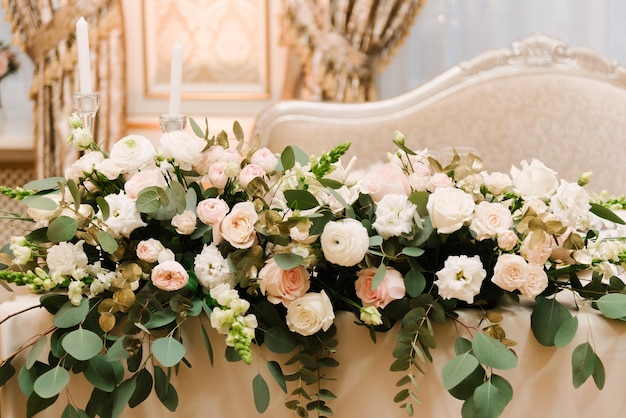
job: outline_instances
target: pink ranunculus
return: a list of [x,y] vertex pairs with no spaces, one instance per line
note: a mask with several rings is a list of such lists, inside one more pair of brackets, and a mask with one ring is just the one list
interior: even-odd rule
[[159,289],[167,291],[173,291],[181,289],[188,283],[189,275],[183,266],[179,262],[173,261],[166,261],[155,266],[152,271],[151,278],[153,284]]
[[179,214],[174,215],[171,221],[172,226],[174,226],[179,234],[186,235],[191,235],[196,229],[196,223],[197,218],[195,212],[191,210],[186,210]]
[[124,189],[126,193],[130,198],[135,199],[142,190],[148,187],[154,186],[164,188],[167,186],[163,173],[158,169],[147,169],[135,173],[128,179],[124,185]]
[[276,155],[269,149],[264,147],[259,149],[255,151],[251,157],[250,162],[260,167],[267,173],[275,171],[278,161]]
[[400,299],[405,296],[406,290],[403,277],[397,270],[387,267],[385,276],[381,283],[372,291],[372,282],[377,270],[374,266],[360,270],[357,274],[358,278],[355,283],[356,293],[361,300],[364,306],[374,306],[378,308],[383,308],[394,300]]
[[152,238],[147,239],[139,242],[136,249],[137,257],[141,260],[149,263],[153,263],[157,262],[159,255],[165,248],[159,240]]
[[380,201],[385,194],[401,194],[410,195],[411,190],[407,176],[400,167],[391,163],[388,163],[376,166],[369,171],[362,180],[361,185],[361,193],[372,195],[372,199],[376,202]]
[[242,168],[239,174],[239,180],[243,188],[245,189],[251,181],[258,177],[263,178],[265,171],[260,167],[254,164],[248,164]]
[[229,179],[225,172],[228,164],[224,161],[218,161],[210,166],[207,175],[209,180],[213,186],[219,189],[223,189],[226,185]]
[[196,213],[201,222],[205,224],[214,226],[220,223],[225,217],[229,210],[228,204],[223,200],[219,198],[209,198],[199,202],[196,208]]
[[241,202],[236,204],[220,224],[220,230],[222,237],[230,243],[233,247],[242,249],[251,247],[254,243],[256,239],[255,225],[258,219],[258,215],[252,202]]
[[284,270],[276,264],[272,257],[259,272],[259,279],[260,289],[263,294],[267,296],[268,301],[274,304],[283,303],[287,308],[292,301],[301,297],[306,294],[310,287],[310,276],[308,271],[303,266],[298,266],[288,270]]

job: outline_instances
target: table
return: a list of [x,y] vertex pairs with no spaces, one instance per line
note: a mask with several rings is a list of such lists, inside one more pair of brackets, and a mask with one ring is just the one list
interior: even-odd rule
[[[536,342],[530,328],[530,309],[523,305],[507,305],[498,310],[505,315],[503,325],[508,337],[518,342],[515,350],[520,358],[516,369],[500,372],[514,387],[514,396],[502,418],[553,417],[618,417],[626,411],[626,399],[623,395],[626,371],[626,322],[607,320],[591,309],[579,313],[579,331],[574,340],[564,348],[545,347]],[[228,363],[223,357],[224,348],[223,337],[211,331],[210,336],[216,361],[211,367],[201,336],[196,318],[184,326],[184,337],[192,369],[182,368],[173,381],[179,396],[179,407],[175,413],[166,410],[154,396],[136,408],[127,410],[121,417],[184,417],[245,418],[258,417],[275,418],[293,416],[283,405],[287,398],[272,378],[263,360],[249,365],[242,363]],[[389,371],[395,339],[394,331],[379,335],[377,344],[372,343],[365,328],[353,325],[354,317],[348,313],[340,313],[336,320],[339,342],[336,358],[341,364],[340,368],[330,370],[330,377],[338,379],[327,384],[339,398],[331,402],[335,417],[403,418],[407,416],[392,400],[398,389],[395,384],[402,374]],[[461,401],[454,398],[444,389],[440,375],[442,368],[453,356],[453,342],[458,334],[454,324],[450,322],[436,327],[435,334],[438,346],[433,352],[433,363],[424,367],[426,375],[418,378],[419,388],[417,392],[422,404],[416,406],[415,417],[460,417]],[[603,391],[597,389],[591,379],[575,390],[571,382],[571,354],[575,346],[586,340],[588,332],[595,343],[595,349],[606,367],[606,385]],[[0,325],[0,357],[5,358],[25,340],[50,326],[50,316],[44,309],[36,309]],[[0,389],[0,418],[20,418],[25,416],[26,399],[14,381]],[[260,370],[271,388],[272,400],[265,414],[256,413],[252,393],[252,379]],[[38,297],[21,288],[0,304],[0,319],[23,308],[38,304]],[[70,384],[72,396],[82,406],[90,390],[79,381]],[[66,404],[63,392],[54,406],[36,417],[59,417]],[[476,325],[480,315],[472,310],[461,312],[461,318],[467,325]],[[256,357],[277,358],[274,354],[262,350],[254,353]]]

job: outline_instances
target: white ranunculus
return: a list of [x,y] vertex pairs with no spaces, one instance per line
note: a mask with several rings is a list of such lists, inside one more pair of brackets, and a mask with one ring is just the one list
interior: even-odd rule
[[250,248],[254,243],[256,239],[255,225],[258,219],[258,215],[252,202],[239,202],[233,206],[230,212],[224,218],[220,225],[220,232],[222,237],[234,247],[239,249]]
[[467,222],[471,220],[475,205],[473,197],[462,190],[454,188],[438,188],[428,197],[427,208],[432,225],[440,233],[449,234],[458,230]]
[[479,257],[475,256],[470,257],[463,255],[459,256],[451,256],[447,258],[442,269],[436,273],[437,278],[434,282],[438,287],[440,296],[445,299],[457,299],[462,300],[468,303],[473,303],[474,296],[479,293],[482,283],[486,276],[486,272]]
[[495,237],[499,233],[508,230],[513,224],[513,219],[509,209],[504,205],[500,203],[493,203],[482,201],[475,208],[475,212],[469,228],[476,233],[476,240],[483,240]]
[[183,131],[165,132],[161,137],[160,142],[160,146],[163,156],[168,159],[173,159],[176,165],[183,170],[191,170],[196,165],[201,164],[203,157],[202,152],[206,144],[202,139]]
[[387,194],[377,203],[375,213],[376,219],[372,226],[384,239],[394,236],[398,236],[411,232],[412,228],[414,215],[416,214],[416,206],[409,201],[407,196],[402,194]]
[[[148,225],[142,220],[140,212],[136,208],[134,200],[129,197],[121,190],[120,193],[108,195],[104,198],[109,206],[109,216],[104,223],[109,231],[115,236],[123,236],[128,238],[135,229]],[[97,216],[102,218],[102,214],[100,211]]]
[[184,235],[191,235],[196,229],[196,222],[197,218],[195,212],[191,210],[186,210],[179,214],[174,215],[171,221],[172,226],[174,226],[179,234]]
[[77,160],[69,167],[65,170],[65,178],[69,180],[70,179],[78,183],[80,179],[85,177],[93,172],[96,165],[104,160],[104,156],[101,152],[97,151],[94,151],[86,153]]
[[514,167],[511,168],[511,174],[514,190],[526,199],[545,199],[552,195],[558,186],[558,179],[555,171],[547,167],[539,160],[533,159],[529,165],[526,160],[521,162],[521,169]]
[[221,284],[226,284],[231,288],[235,286],[234,276],[229,267],[228,263],[214,244],[210,244],[204,246],[200,254],[196,255],[194,262],[194,271],[202,287],[209,290]]
[[51,247],[47,251],[46,261],[51,274],[55,273],[64,276],[71,276],[79,280],[85,276],[88,262],[88,258],[83,249],[83,245],[84,241],[81,240],[75,244],[64,242],[59,243]]
[[124,171],[123,167],[117,164],[116,160],[109,159],[105,159],[100,162],[96,164],[94,168],[97,172],[101,174],[110,180],[114,180],[118,178]]
[[121,139],[114,144],[110,153],[110,159],[114,161],[121,169],[125,173],[131,173],[139,170],[151,164],[154,164],[157,153],[153,143],[146,137],[139,135],[130,135]]
[[320,330],[327,331],[332,324],[335,317],[333,307],[331,302],[324,290],[319,293],[313,292],[306,294],[290,303],[287,311],[286,322],[290,330],[304,336],[312,335]]
[[320,240],[322,250],[327,261],[346,267],[354,266],[363,259],[369,247],[369,237],[366,229],[358,220],[347,218],[337,221],[328,222],[325,226],[321,235]]
[[587,191],[582,187],[576,183],[569,183],[561,180],[561,184],[557,188],[555,193],[550,200],[550,208],[556,218],[566,226],[575,228],[579,226],[584,227],[588,227],[590,223],[590,197]]
[[494,268],[494,273],[492,278],[492,282],[501,288],[507,291],[513,291],[520,288],[527,281],[528,269],[528,264],[524,258],[515,254],[504,254],[499,256],[499,257]]

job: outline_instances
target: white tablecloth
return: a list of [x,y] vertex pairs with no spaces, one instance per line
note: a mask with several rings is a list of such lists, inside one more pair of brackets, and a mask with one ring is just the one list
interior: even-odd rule
[[[519,343],[515,348],[519,358],[519,365],[511,370],[497,372],[509,380],[514,389],[513,399],[503,414],[503,418],[554,417],[617,417],[626,414],[626,322],[607,320],[590,310],[579,313],[579,331],[574,341],[564,348],[545,347],[536,342],[530,328],[530,309],[515,305],[502,308],[505,318],[503,325],[508,337]],[[211,367],[196,319],[185,324],[184,337],[192,369],[181,367],[179,375],[172,380],[179,397],[179,406],[175,414],[166,410],[154,396],[136,408],[126,410],[123,417],[245,418],[258,417],[272,418],[293,416],[283,405],[288,398],[275,383],[263,360],[249,365],[242,363],[228,363],[223,357],[224,348],[223,337],[213,332],[210,336],[215,354],[215,364]],[[395,343],[395,332],[379,334],[377,344],[372,343],[365,328],[353,325],[354,316],[344,313],[337,317],[339,344],[335,358],[342,364],[338,369],[328,369],[329,377],[338,379],[325,383],[339,398],[330,402],[336,418],[365,417],[403,418],[407,416],[392,400],[399,389],[394,385],[403,374],[388,371],[393,359],[391,353]],[[445,363],[454,356],[453,343],[458,331],[451,321],[442,326],[436,326],[435,334],[438,347],[433,351],[434,363],[425,366],[426,375],[418,378],[420,387],[417,392],[422,404],[416,406],[415,417],[459,417],[462,402],[452,397],[443,387],[440,373]],[[50,316],[44,309],[36,309],[0,324],[0,356],[4,359],[32,335],[50,327]],[[571,354],[575,346],[587,339],[591,340],[606,369],[606,387],[598,391],[591,379],[575,390],[571,379]],[[25,418],[26,399],[14,381],[0,389],[0,418]],[[265,414],[258,414],[253,404],[252,379],[260,369],[272,391],[271,403]],[[38,304],[38,297],[20,289],[0,304],[0,319],[23,308]],[[70,383],[72,397],[84,407],[90,388],[78,381]],[[37,416],[58,418],[66,404],[66,397],[63,391],[54,407]],[[479,314],[473,311],[462,312],[461,318],[466,325],[477,326]],[[275,358],[273,354],[263,350],[254,353],[256,357]],[[19,362],[14,362],[16,368],[24,362]]]

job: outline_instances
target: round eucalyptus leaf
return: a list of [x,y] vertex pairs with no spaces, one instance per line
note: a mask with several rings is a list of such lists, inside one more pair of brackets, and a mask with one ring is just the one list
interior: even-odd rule
[[89,311],[89,303],[87,299],[83,298],[78,306],[74,306],[69,300],[57,311],[52,320],[53,325],[60,328],[68,328],[80,324],[86,317]]
[[626,294],[620,293],[611,293],[601,297],[597,300],[597,304],[598,308],[605,317],[613,319],[626,318]]
[[52,221],[49,225],[47,233],[48,238],[52,241],[57,242],[61,242],[70,241],[76,235],[77,229],[77,221],[71,217],[65,216],[59,216]]
[[182,343],[172,337],[163,337],[165,338],[160,338],[154,341],[152,345],[152,351],[156,359],[165,367],[170,367],[179,363],[185,355],[186,351]]
[[473,337],[472,346],[474,354],[478,359],[482,363],[489,367],[504,370],[514,368],[517,364],[517,358],[515,354],[503,344],[495,339],[483,333],[478,333]]
[[478,359],[470,353],[465,353],[455,357],[444,366],[442,370],[442,375],[444,386],[447,390],[454,388],[474,372],[474,371],[479,365]]
[[65,387],[68,384],[70,376],[67,370],[60,366],[56,366],[43,374],[36,379],[34,383],[34,392],[42,398],[46,399],[58,395]]
[[81,361],[88,360],[99,354],[103,347],[103,343],[100,337],[95,333],[91,331],[80,328],[65,335],[62,341],[63,348],[73,357]]
[[500,392],[500,390],[489,380],[476,389],[473,398],[477,416],[483,418],[495,418],[500,417],[505,408],[508,403],[506,396]]

